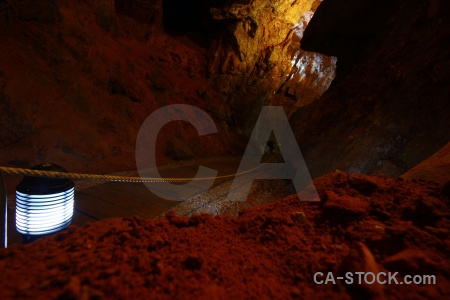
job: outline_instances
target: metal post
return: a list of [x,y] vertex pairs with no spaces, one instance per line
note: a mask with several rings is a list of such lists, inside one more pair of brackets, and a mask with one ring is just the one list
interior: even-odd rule
[[1,245],[5,248],[7,248],[7,222],[8,224],[7,217],[8,203],[6,187],[2,171],[1,173],[0,171],[0,235],[0,239]]

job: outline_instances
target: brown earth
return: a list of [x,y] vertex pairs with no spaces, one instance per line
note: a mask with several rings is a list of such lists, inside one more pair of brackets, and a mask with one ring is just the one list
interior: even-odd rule
[[[84,228],[71,227],[66,232],[23,246],[0,250],[0,293],[3,299],[170,299],[176,298],[189,299],[207,298],[222,299],[285,299],[289,298],[318,299],[384,299],[444,299],[450,296],[449,252],[450,208],[450,187],[431,182],[388,178],[384,176],[351,175],[336,171],[315,180],[321,202],[303,202],[294,195],[267,205],[244,210],[237,218],[222,216],[196,215],[189,218],[178,217],[172,213],[161,219],[124,218],[110,219],[91,224]],[[384,272],[399,272],[398,280],[402,281],[404,275],[436,275],[436,285],[347,285],[337,279],[338,284],[315,285],[313,279],[315,272],[332,272],[336,276],[357,271]]]
[[[209,112],[217,124],[219,134],[199,138],[192,126],[177,122],[165,128],[158,139],[157,158],[160,163],[171,159],[216,156],[242,151],[247,136],[262,104],[283,104],[311,173],[315,180],[321,202],[303,202],[292,196],[243,211],[239,217],[201,215],[185,218],[169,215],[156,221],[138,218],[104,220],[82,228],[71,227],[65,232],[29,245],[0,250],[0,296],[5,299],[232,298],[444,299],[450,297],[449,184],[446,148],[403,176],[431,180],[427,181],[350,174],[331,170],[340,169],[350,173],[401,175],[449,143],[449,60],[450,6],[447,0],[396,0],[390,1],[344,0],[306,1],[214,1],[210,23],[216,31],[200,46],[184,35],[170,36],[164,33],[162,0],[109,1],[107,0],[0,1],[0,165],[27,167],[44,162],[58,163],[72,172],[104,173],[135,169],[134,154],[136,136],[143,121],[153,110],[168,104],[189,103]],[[399,272],[399,281],[407,274],[437,275],[437,285],[376,285],[314,284],[313,273],[329,271],[336,275],[350,271]],[[304,13],[316,13],[301,38],[296,33],[308,23]],[[321,98],[335,72],[334,55],[337,59],[336,80]],[[284,14],[290,6],[298,15]]]
[[402,175],[403,178],[408,179],[418,179],[431,180],[439,183],[444,184],[450,179],[450,142],[437,152]]

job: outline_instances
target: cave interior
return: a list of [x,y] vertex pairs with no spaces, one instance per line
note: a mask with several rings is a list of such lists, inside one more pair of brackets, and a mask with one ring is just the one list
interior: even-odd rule
[[[75,299],[136,297],[140,288],[145,295],[162,298],[225,297],[233,295],[239,298],[310,298],[314,295],[346,299],[415,297],[443,299],[449,295],[450,208],[450,2],[443,0],[161,0],[1,0],[0,9],[0,166],[27,169],[42,163],[56,163],[72,173],[105,174],[135,174],[140,167],[137,147],[147,118],[156,111],[177,105],[189,105],[207,113],[216,127],[203,136],[190,120],[206,121],[195,110],[171,111],[165,116],[172,121],[161,127],[155,139],[155,151],[151,151],[162,174],[192,177],[203,163],[224,167],[218,175],[246,170],[237,168],[255,136],[264,135],[255,125],[265,107],[282,107],[293,139],[285,140],[273,131],[253,148],[262,149],[260,161],[289,165],[291,173],[301,169],[315,183],[316,203],[302,202],[292,178],[254,181],[248,201],[238,205],[211,200],[215,192],[180,203],[161,202],[148,220],[116,214],[114,219],[81,217],[65,232],[25,246],[14,229],[15,189],[23,177],[3,174],[10,218],[8,222],[11,248],[0,250],[0,270],[24,285],[5,283],[0,289],[8,299],[48,293],[48,298]],[[416,285],[413,289],[373,286],[311,287],[311,267],[318,271],[398,271],[402,274],[439,274],[439,284],[432,286]],[[237,264],[239,254],[252,266],[242,273],[233,265],[228,274],[218,248],[231,246],[198,225],[227,228],[219,231],[226,238],[233,230],[246,238],[259,240],[254,246],[266,245],[279,265],[293,263],[284,273],[269,262],[267,254],[245,252],[246,243],[235,242],[242,250],[235,256],[227,252],[228,261]],[[103,263],[75,247],[89,239],[115,253],[104,261],[118,261],[118,271],[88,275],[85,268],[64,265],[73,250],[79,260],[86,254],[93,265]],[[137,240],[153,231],[147,228],[165,228],[171,237],[156,229],[148,248],[150,261],[130,263],[125,256],[138,254],[120,244],[140,245]],[[37,271],[47,268],[36,263],[36,271],[27,275],[21,260],[26,260],[28,248],[36,261],[48,259],[63,266],[43,276]],[[145,262],[153,268],[147,283],[113,282],[131,274],[143,279],[142,271],[128,270],[125,265],[139,267]],[[300,240],[311,260],[308,271],[303,266],[306,255],[284,257],[282,253],[299,247]],[[89,188],[100,194],[101,185],[92,188],[88,180],[75,183],[76,193],[87,195]],[[257,288],[264,282],[256,273],[260,272],[275,282],[274,287]],[[189,280],[177,278],[167,282],[168,270],[178,271]],[[180,254],[167,254],[169,244],[181,246]],[[297,145],[295,164],[285,157]],[[200,250],[201,239],[211,239],[211,245]],[[216,182],[216,191],[232,183]],[[40,279],[48,283],[40,286],[30,281]],[[113,291],[105,286],[112,282],[118,287]],[[194,169],[182,173],[181,169],[189,165]],[[166,171],[174,164],[179,171]],[[303,269],[304,275],[297,274],[295,268]],[[64,252],[58,263],[57,251]],[[191,225],[199,231],[186,231]],[[74,204],[79,216],[82,208]],[[204,251],[219,251],[212,256]],[[111,198],[120,199],[120,191]],[[1,283],[10,280],[2,275]]]

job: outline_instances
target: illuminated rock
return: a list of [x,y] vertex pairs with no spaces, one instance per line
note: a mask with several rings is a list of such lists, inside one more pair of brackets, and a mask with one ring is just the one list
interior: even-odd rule
[[290,116],[298,107],[307,105],[322,95],[334,78],[336,58],[314,53],[310,53],[300,50],[300,43],[303,33],[315,10],[321,1],[296,1],[282,0],[269,2],[260,0],[245,4],[240,3],[228,4],[224,7],[212,9],[213,18],[224,25],[224,31],[218,39],[211,45],[210,50],[211,59],[209,67],[212,83],[216,85],[226,100],[230,101],[232,109],[236,115],[236,122],[247,130],[251,127],[259,107],[264,104],[283,105]]

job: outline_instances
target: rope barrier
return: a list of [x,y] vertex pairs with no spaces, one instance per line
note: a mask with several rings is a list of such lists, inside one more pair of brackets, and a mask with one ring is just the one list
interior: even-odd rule
[[54,178],[65,178],[75,180],[80,180],[84,179],[102,181],[129,182],[137,183],[144,182],[156,183],[167,182],[179,182],[198,181],[216,179],[224,179],[242,175],[255,171],[271,161],[272,158],[262,164],[260,164],[256,167],[246,171],[222,176],[194,178],[163,178],[141,177],[123,176],[90,174],[76,173],[72,173],[49,171],[35,170],[24,168],[8,167],[0,166],[0,173],[11,175]]

